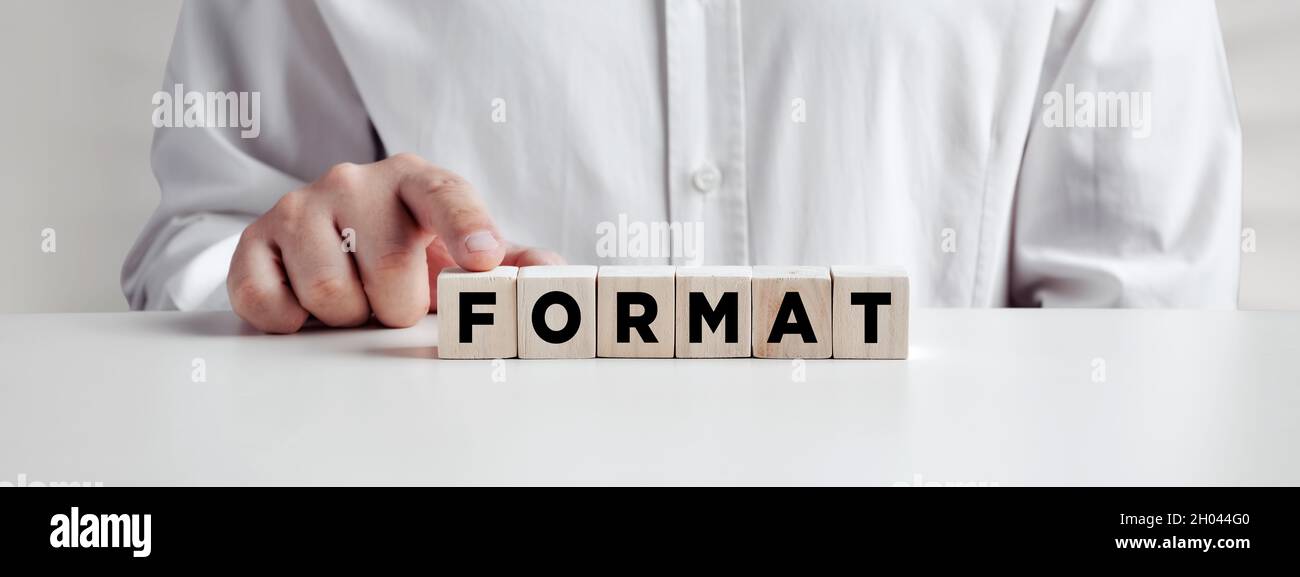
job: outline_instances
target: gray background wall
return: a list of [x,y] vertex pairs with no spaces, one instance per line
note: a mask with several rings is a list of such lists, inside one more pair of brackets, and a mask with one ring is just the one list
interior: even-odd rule
[[[180,4],[179,0],[0,0],[0,111],[4,111],[0,126],[0,259],[0,312],[118,311],[127,309],[118,284],[120,264],[139,230],[157,202],[158,191],[149,169],[151,95],[158,90]],[[1256,232],[1257,252],[1243,255],[1241,305],[1250,309],[1300,309],[1300,108],[1295,99],[1300,90],[1300,5],[1293,0],[1222,0],[1218,3],[1245,135],[1245,225]],[[47,254],[40,250],[41,230],[47,227],[57,230],[57,253]]]

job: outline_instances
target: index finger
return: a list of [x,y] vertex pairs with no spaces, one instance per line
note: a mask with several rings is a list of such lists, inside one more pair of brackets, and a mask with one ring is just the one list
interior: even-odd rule
[[458,266],[470,271],[486,271],[500,265],[506,253],[506,246],[485,206],[474,189],[466,180],[451,172],[421,161],[416,163],[404,158],[400,161],[406,163],[406,170],[401,170],[398,185],[398,196],[408,208],[419,226],[439,237]]

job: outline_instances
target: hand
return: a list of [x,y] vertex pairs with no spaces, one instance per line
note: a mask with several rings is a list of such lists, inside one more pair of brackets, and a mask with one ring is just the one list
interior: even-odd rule
[[[473,188],[463,179],[412,154],[401,154],[367,165],[339,164],[311,185],[285,194],[278,203],[243,232],[228,272],[227,287],[234,312],[257,328],[269,333],[292,333],[300,329],[310,314],[328,326],[343,327],[364,324],[373,314],[381,324],[392,327],[411,327],[436,307],[436,276],[447,265],[474,271],[488,270],[503,263],[520,266],[563,263],[563,259],[549,251],[515,246],[505,242]],[[355,252],[344,251],[344,229],[355,230]]]

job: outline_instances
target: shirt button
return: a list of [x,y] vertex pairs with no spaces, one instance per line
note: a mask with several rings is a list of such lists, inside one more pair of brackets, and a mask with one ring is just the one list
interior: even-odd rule
[[711,163],[706,163],[694,171],[692,178],[692,184],[699,192],[706,193],[715,191],[720,185],[722,177],[721,172],[717,166]]

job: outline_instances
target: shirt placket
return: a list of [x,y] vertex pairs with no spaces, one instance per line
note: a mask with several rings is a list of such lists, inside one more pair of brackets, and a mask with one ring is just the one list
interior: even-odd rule
[[745,181],[745,114],[740,5],[738,0],[665,0],[665,45],[667,92],[667,175],[670,214],[674,224],[695,235],[675,237],[673,256],[673,264],[749,264],[747,191]]

